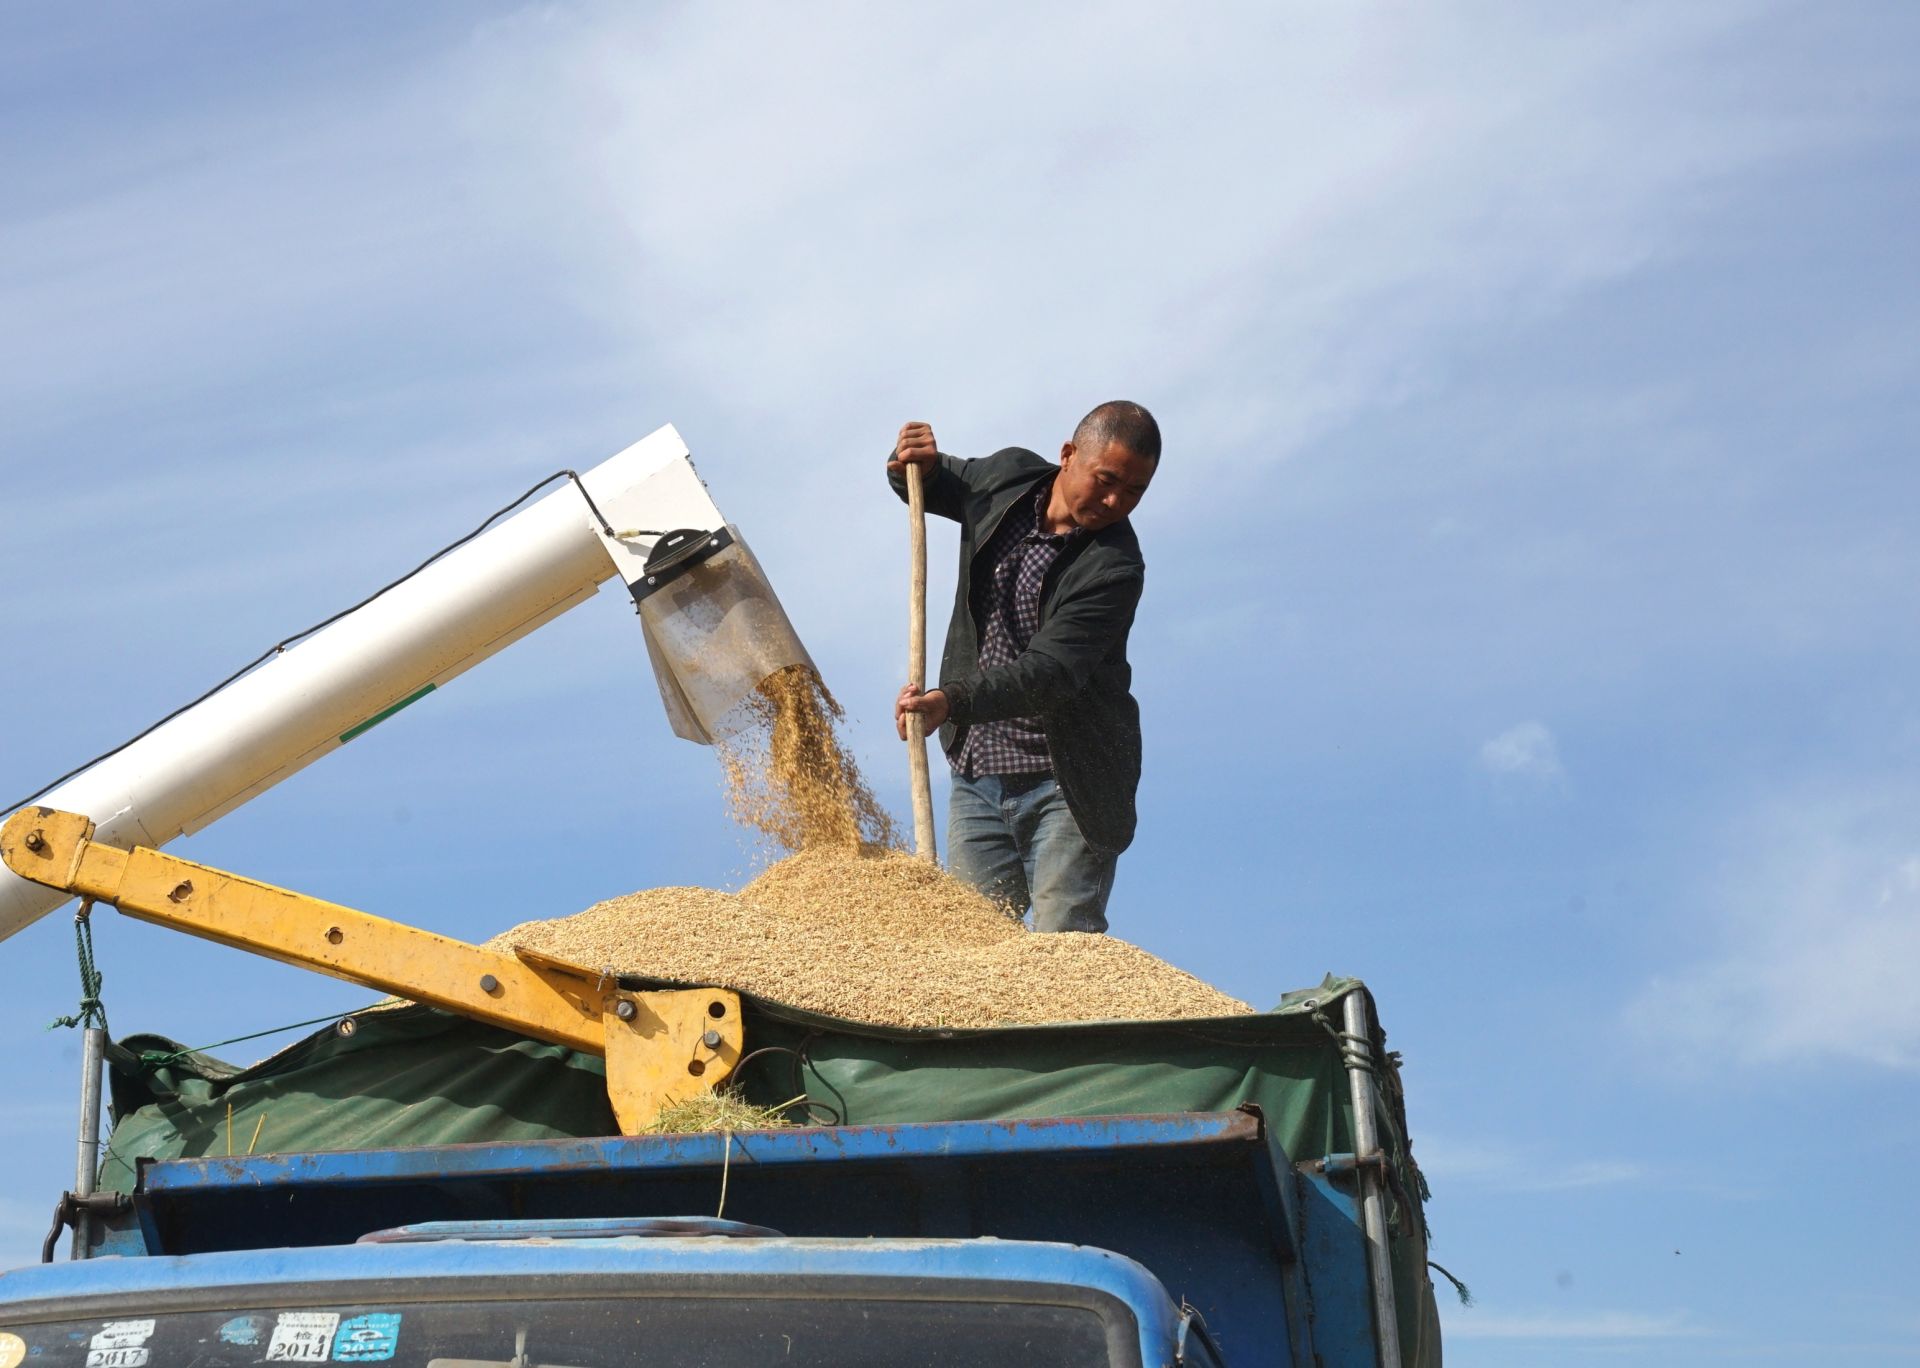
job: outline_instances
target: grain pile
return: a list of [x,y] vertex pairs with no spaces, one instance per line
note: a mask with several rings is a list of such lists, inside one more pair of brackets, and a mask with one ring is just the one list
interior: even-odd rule
[[928,863],[898,851],[802,850],[770,867],[736,896],[702,888],[659,888],[608,900],[571,917],[522,924],[493,939],[489,947],[506,951],[518,944],[592,967],[698,984],[723,986],[838,1017],[892,1026],[961,1028],[1092,1020],[1189,1018],[1244,1014],[1251,1008],[1130,944],[1101,935],[1031,933],[975,890]]
[[735,990],[845,1019],[892,1026],[963,1028],[1092,1020],[1190,1018],[1247,1013],[1250,1007],[1125,942],[1094,934],[1036,934],[969,885],[901,850],[896,831],[837,734],[842,711],[811,667],[795,667],[770,676],[746,705],[747,717],[719,747],[733,816],[772,845],[790,851],[735,895],[701,887],[656,888],[605,901],[573,916],[518,925],[487,943],[498,951],[523,946],[595,969]]

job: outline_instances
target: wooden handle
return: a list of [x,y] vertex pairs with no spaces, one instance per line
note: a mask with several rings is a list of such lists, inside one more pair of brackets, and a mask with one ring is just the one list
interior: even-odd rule
[[[924,689],[926,668],[926,598],[927,564],[923,473],[921,465],[909,463],[906,470],[910,534],[911,574],[910,578],[908,680],[917,689]],[[929,861],[937,861],[929,767],[925,738],[924,716],[917,713],[907,714],[910,785],[913,809],[915,854]]]

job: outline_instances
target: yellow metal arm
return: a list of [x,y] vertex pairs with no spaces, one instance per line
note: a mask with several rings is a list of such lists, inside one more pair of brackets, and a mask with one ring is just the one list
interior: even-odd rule
[[14,872],[37,883],[113,905],[124,914],[607,1058],[609,1096],[624,1134],[636,1133],[664,1104],[706,1091],[728,1078],[741,1055],[743,1029],[738,995],[723,989],[624,992],[610,975],[518,947],[511,956],[140,847],[127,851],[93,841],[94,823],[82,815],[29,806],[0,826],[0,857]]

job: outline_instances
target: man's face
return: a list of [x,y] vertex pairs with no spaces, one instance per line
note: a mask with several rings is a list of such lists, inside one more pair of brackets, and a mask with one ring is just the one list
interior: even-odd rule
[[1108,442],[1103,450],[1080,449],[1070,442],[1063,445],[1056,493],[1065,500],[1067,511],[1075,525],[1088,531],[1098,531],[1130,515],[1145,493],[1158,464],[1141,457],[1120,442]]

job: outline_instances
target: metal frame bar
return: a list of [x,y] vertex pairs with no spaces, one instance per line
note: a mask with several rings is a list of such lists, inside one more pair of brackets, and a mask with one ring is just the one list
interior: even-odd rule
[[102,1026],[87,1025],[83,1029],[80,1115],[73,1196],[82,1200],[75,1210],[70,1258],[80,1260],[90,1257],[92,1215],[83,1201],[94,1193],[97,1179],[100,1142],[99,1138],[104,1054],[107,1032]]
[[621,1172],[658,1172],[751,1164],[761,1168],[841,1162],[884,1162],[1084,1151],[1108,1157],[1127,1151],[1164,1152],[1221,1145],[1249,1147],[1253,1162],[1285,1163],[1277,1148],[1264,1143],[1258,1117],[1239,1112],[921,1123],[850,1127],[804,1127],[735,1133],[730,1142],[716,1132],[478,1143],[442,1146],[145,1161],[141,1166],[135,1205],[213,1189],[261,1190],[431,1181],[437,1184],[499,1179],[538,1181],[568,1178],[584,1171],[603,1177]]
[[1402,1368],[1383,1188],[1384,1179],[1375,1113],[1376,1100],[1369,996],[1364,988],[1356,988],[1343,999],[1345,1031],[1343,1055],[1349,1075],[1363,1229],[1367,1250],[1380,1368]]

